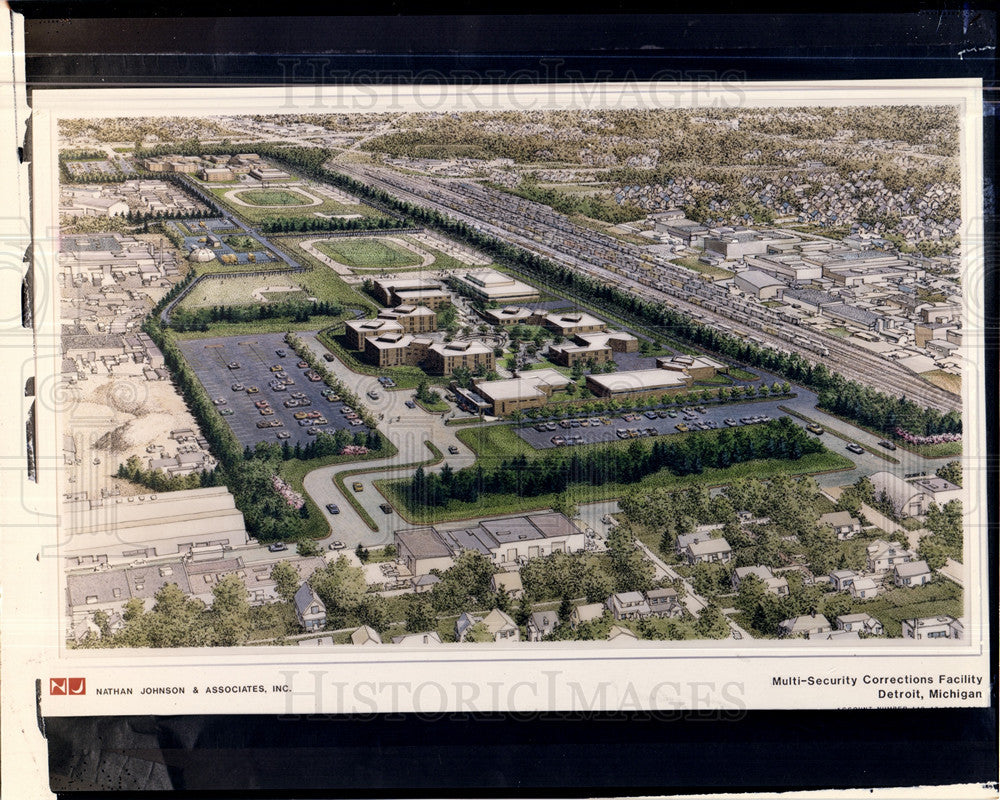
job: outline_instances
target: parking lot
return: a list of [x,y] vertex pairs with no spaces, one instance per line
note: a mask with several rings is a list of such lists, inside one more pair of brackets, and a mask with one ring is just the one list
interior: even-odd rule
[[[309,380],[307,367],[298,366],[301,360],[284,342],[282,333],[248,336],[182,340],[178,343],[212,400],[225,400],[215,407],[229,424],[242,445],[253,447],[258,442],[282,443],[307,445],[314,438],[309,429],[332,433],[338,428],[368,432],[363,424],[353,424],[344,412],[347,407],[341,401],[329,401],[322,393],[329,390],[323,382]],[[321,415],[321,420],[296,420],[295,413]],[[260,422],[269,423],[269,427],[257,427]]]
[[[556,422],[548,422],[544,431],[535,430],[538,423],[518,429],[519,436],[532,446],[539,449],[614,441],[627,437],[618,436],[617,430],[635,429],[640,437],[650,436],[646,429],[652,428],[658,436],[678,433],[677,425],[682,424],[693,430],[701,430],[697,423],[704,423],[711,428],[740,427],[754,422],[742,423],[741,419],[765,417],[777,419],[788,415],[778,409],[778,405],[788,401],[776,400],[714,406],[710,404],[703,406],[704,412],[685,413],[683,409],[670,407],[661,411],[668,416],[660,416],[659,411],[649,411],[655,418],[651,419],[643,412],[633,412],[626,415],[620,414],[613,416],[602,414],[595,416],[575,418],[576,426],[568,419],[569,428]],[[565,440],[565,445],[551,441],[558,436]],[[736,426],[727,425],[726,418],[736,421]],[[792,418],[794,422],[801,424],[799,420]]]

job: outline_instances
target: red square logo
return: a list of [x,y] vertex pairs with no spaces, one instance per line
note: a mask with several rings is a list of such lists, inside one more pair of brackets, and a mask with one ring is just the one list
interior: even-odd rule
[[50,695],[86,695],[86,678],[50,678]]
[[64,678],[54,679],[56,678],[50,678],[50,695],[67,695],[67,686],[68,680]]
[[85,678],[68,678],[68,693],[71,695],[82,695],[86,694],[86,683]]

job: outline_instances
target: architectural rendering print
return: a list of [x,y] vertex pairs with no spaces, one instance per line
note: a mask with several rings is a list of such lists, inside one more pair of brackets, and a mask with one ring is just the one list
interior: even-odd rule
[[58,285],[61,328],[59,510],[65,601],[64,638],[70,648],[237,646],[412,648],[580,641],[632,647],[641,641],[721,640],[737,651],[763,640],[794,638],[816,643],[964,639],[967,565],[962,486],[963,323],[958,111],[953,106],[878,106],[317,114],[60,120]]

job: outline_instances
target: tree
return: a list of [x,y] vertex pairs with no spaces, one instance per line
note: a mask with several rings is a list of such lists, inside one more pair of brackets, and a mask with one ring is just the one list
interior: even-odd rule
[[569,622],[574,606],[568,594],[563,594],[558,611],[559,621],[565,624]]
[[213,604],[210,612],[214,637],[214,644],[222,646],[233,646],[245,643],[248,639],[250,630],[249,617],[250,606],[247,597],[247,589],[238,575],[232,573],[227,575],[212,588]]
[[[306,557],[313,557],[320,556],[322,552],[317,544],[313,540],[307,539],[302,539],[297,544],[297,552],[299,556]],[[306,509],[306,505],[303,505],[302,509]]]
[[362,568],[351,565],[346,556],[342,555],[336,560],[316,571],[310,579],[310,584],[331,612],[349,613],[355,610],[366,592],[367,586]]
[[561,492],[556,498],[553,504],[553,510],[562,514],[570,519],[573,519],[579,516],[579,509],[577,505],[573,500],[572,496],[565,492]]
[[276,563],[272,568],[270,575],[271,580],[275,582],[278,596],[285,602],[291,602],[299,587],[300,580],[299,575],[290,562],[283,560]]
[[432,629],[436,623],[436,618],[430,603],[423,599],[414,598],[407,608],[405,624],[406,630],[410,632],[420,632]]
[[957,460],[949,462],[943,466],[937,469],[935,474],[939,477],[952,483],[958,486],[962,486],[962,467],[960,461]]
[[369,551],[359,542],[356,547],[355,554],[361,563],[363,564],[367,562],[369,558]]
[[701,612],[695,626],[696,633],[705,638],[718,639],[727,638],[730,634],[730,626],[715,601],[710,601]]
[[379,595],[367,595],[362,600],[357,609],[357,613],[361,623],[369,626],[381,633],[389,627],[390,621],[388,607],[385,599]]

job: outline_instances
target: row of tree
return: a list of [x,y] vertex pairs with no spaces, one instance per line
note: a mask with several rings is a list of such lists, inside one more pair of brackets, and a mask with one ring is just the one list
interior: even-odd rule
[[473,503],[485,494],[510,494],[529,496],[563,492],[572,484],[603,485],[609,483],[633,483],[664,468],[676,475],[697,474],[710,467],[723,468],[750,460],[772,458],[797,460],[806,454],[823,451],[823,446],[788,419],[784,418],[761,425],[737,429],[727,429],[675,441],[656,439],[650,444],[643,440],[634,440],[626,447],[612,445],[571,452],[556,451],[530,461],[524,455],[502,460],[489,471],[480,463],[455,472],[447,463],[440,473],[426,473],[421,466],[402,490],[409,507],[441,506],[453,499]]
[[192,309],[179,307],[170,315],[170,327],[176,331],[207,331],[210,325],[217,322],[232,322],[236,323],[251,322],[269,319],[287,319],[293,322],[308,322],[313,316],[339,316],[343,311],[343,305],[326,300],[313,302],[297,300],[286,300],[277,302],[259,303],[242,306],[216,306]]

